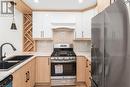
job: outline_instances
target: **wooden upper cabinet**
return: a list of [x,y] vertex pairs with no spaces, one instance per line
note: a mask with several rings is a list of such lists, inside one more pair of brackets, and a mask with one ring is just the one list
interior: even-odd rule
[[50,63],[49,59],[50,61],[49,57],[37,57],[36,60],[36,84],[39,84],[50,83]]
[[86,70],[85,72],[86,64],[86,58],[84,57],[77,57],[77,65],[76,63],[77,67],[77,82],[85,82],[85,74]]

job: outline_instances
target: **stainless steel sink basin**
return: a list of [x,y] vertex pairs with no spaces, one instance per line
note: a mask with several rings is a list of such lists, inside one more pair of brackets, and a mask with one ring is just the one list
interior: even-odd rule
[[8,60],[8,61],[12,60],[11,61],[13,60],[22,61],[27,59],[33,56],[34,55],[19,55],[12,57],[9,59]]
[[11,62],[5,61],[7,62],[0,62],[0,70],[6,70],[11,68],[20,62]]
[[33,56],[34,55],[16,55],[18,56],[14,56],[2,62],[0,62],[0,71],[2,70],[6,71],[4,70],[8,70],[14,67],[18,64],[19,64],[29,58]]

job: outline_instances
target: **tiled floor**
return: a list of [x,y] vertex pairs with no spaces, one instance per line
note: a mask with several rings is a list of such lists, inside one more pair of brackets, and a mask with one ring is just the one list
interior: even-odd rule
[[[78,84],[75,86],[51,86],[54,87],[86,87],[86,85],[84,84]],[[35,86],[38,87],[52,87],[50,86]]]

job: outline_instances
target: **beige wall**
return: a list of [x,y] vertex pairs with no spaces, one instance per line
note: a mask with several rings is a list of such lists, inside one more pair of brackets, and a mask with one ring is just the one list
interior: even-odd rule
[[104,9],[110,5],[110,0],[97,0],[97,7],[96,8],[98,13],[99,13],[104,10]]

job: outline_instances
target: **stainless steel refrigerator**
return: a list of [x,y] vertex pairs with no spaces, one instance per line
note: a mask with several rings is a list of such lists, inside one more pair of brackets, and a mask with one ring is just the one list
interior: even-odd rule
[[97,15],[93,18],[92,19],[92,55],[91,53],[92,61],[92,87],[130,87],[130,20],[128,10],[126,6],[127,1],[126,3],[124,0],[117,0],[116,2],[111,5],[102,12]]

